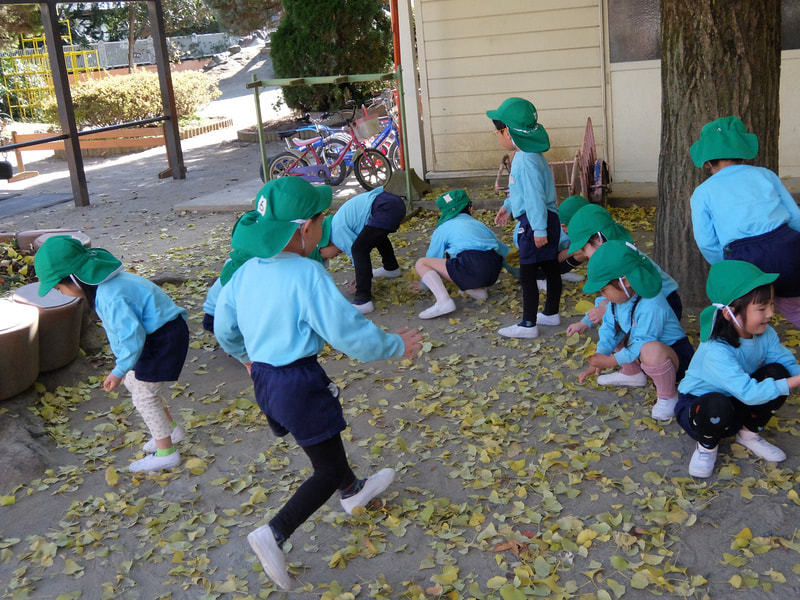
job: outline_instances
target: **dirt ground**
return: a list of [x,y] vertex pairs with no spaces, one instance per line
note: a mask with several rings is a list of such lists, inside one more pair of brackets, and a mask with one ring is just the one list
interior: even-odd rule
[[[203,298],[226,256],[234,213],[178,213],[171,206],[210,191],[250,182],[257,192],[258,147],[237,142],[231,129],[186,142],[187,180],[157,180],[165,158],[154,150],[123,159],[91,159],[86,172],[93,205],[82,209],[65,203],[0,221],[0,230],[64,227],[81,229],[139,273],[156,279],[190,313],[191,347],[180,381],[169,390],[171,407],[190,435],[180,445],[182,467],[159,475],[132,476],[125,467],[140,456],[146,432],[125,391],[107,395],[99,385],[112,363],[99,328],[87,335],[87,351],[67,367],[40,376],[37,385],[0,406],[0,598],[248,599],[253,598],[467,598],[515,600],[525,598],[635,599],[657,596],[697,598],[795,598],[800,596],[800,497],[800,402],[792,395],[765,435],[788,453],[788,461],[777,465],[758,460],[737,444],[723,443],[714,477],[700,481],[686,473],[693,445],[675,422],[661,423],[649,418],[654,389],[614,389],[576,382],[594,338],[565,337],[566,326],[579,318],[585,297],[576,284],[565,284],[561,326],[540,328],[543,337],[532,341],[503,339],[495,331],[520,317],[519,285],[504,273],[485,302],[457,297],[457,312],[429,322],[415,317],[432,299],[410,290],[415,259],[424,254],[436,221],[433,212],[421,210],[393,238],[404,277],[374,284],[376,311],[368,317],[391,332],[407,325],[422,329],[426,342],[419,358],[363,364],[328,349],[321,358],[324,368],[343,390],[347,450],[359,475],[391,465],[398,476],[379,504],[349,518],[333,497],[286,545],[296,589],[288,593],[277,590],[262,573],[245,535],[268,520],[308,473],[308,465],[293,440],[273,437],[253,401],[252,384],[243,368],[224,353],[201,327]],[[214,107],[247,122],[245,95],[235,96],[253,69],[267,69],[264,56],[254,51],[241,55],[220,80],[227,93]],[[653,210],[635,207],[614,212],[646,250],[653,223]],[[62,191],[69,185],[55,160],[36,163],[44,175],[29,189]],[[488,189],[469,189],[473,198],[482,199],[480,217],[489,222],[497,202]],[[353,277],[347,258],[338,257],[329,269],[339,285]],[[696,343],[696,315],[689,313],[683,322]],[[795,348],[800,336],[780,323],[785,340]],[[496,230],[510,243],[511,230]]]

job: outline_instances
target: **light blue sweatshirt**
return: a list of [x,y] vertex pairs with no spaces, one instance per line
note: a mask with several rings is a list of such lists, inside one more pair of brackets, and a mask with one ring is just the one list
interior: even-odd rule
[[280,253],[269,259],[252,258],[239,268],[222,290],[217,303],[214,325],[215,336],[224,350],[242,362],[253,361],[281,367],[302,358],[317,355],[326,342],[336,349],[361,361],[370,361],[402,356],[405,348],[400,335],[386,333],[366,318],[341,294],[331,276],[319,262],[291,253]]
[[382,186],[370,191],[357,195],[343,203],[333,216],[331,224],[330,242],[352,258],[352,245],[371,217],[373,203],[376,197],[384,191]]
[[499,240],[489,227],[466,213],[461,213],[437,226],[433,233],[426,256],[432,258],[443,258],[446,252],[452,259],[464,250],[475,250],[482,251],[493,250],[505,258],[509,252],[509,248]]
[[764,404],[780,396],[789,394],[789,389],[786,379],[776,380],[769,378],[759,382],[752,378],[751,374],[765,364],[778,363],[786,367],[792,377],[800,373],[800,366],[790,351],[781,345],[777,334],[772,327],[767,327],[765,332],[750,339],[740,338],[740,345],[737,349],[724,341],[713,339],[701,343],[693,357],[684,378],[677,387],[680,393],[698,396],[713,392],[721,393],[733,397],[748,405],[757,405]]
[[122,379],[132,369],[139,358],[144,346],[146,335],[152,333],[180,315],[186,321],[188,313],[182,308],[177,306],[171,298],[154,283],[138,275],[122,271],[96,286],[95,310],[102,322],[108,338],[111,349],[116,358],[116,364],[111,373]]
[[515,220],[525,214],[536,237],[545,237],[547,233],[547,211],[557,212],[556,201],[556,188],[554,179],[549,165],[543,154],[517,151],[513,157],[509,178],[509,192],[503,206]]
[[203,306],[204,313],[209,315],[214,316],[216,308],[216,302],[223,287],[220,278],[218,277],[209,289],[206,296]]
[[[663,295],[659,294],[652,298],[640,298],[635,308],[635,317],[632,324],[631,313],[637,294],[624,303],[615,305],[617,320],[620,330],[616,330],[611,305],[607,306],[599,332],[597,352],[609,356],[613,355],[619,365],[632,362],[638,358],[644,344],[651,341],[658,341],[670,346],[686,336],[675,314]],[[628,331],[632,331],[627,346],[615,353],[615,349]]]
[[765,168],[748,165],[732,165],[723,168],[696,188],[691,198],[691,215],[695,239],[700,251],[709,263],[713,264],[724,259],[724,248],[733,241],[768,233],[785,224],[800,232],[800,209],[791,195],[774,172]]

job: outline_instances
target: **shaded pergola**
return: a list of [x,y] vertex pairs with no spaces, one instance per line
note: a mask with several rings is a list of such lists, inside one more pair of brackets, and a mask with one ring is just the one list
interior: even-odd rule
[[[0,152],[64,139],[65,157],[68,165],[73,196],[75,206],[86,206],[90,204],[87,184],[80,146],[80,137],[87,134],[162,121],[167,154],[173,179],[185,179],[186,171],[180,141],[179,127],[169,64],[161,0],[123,0],[128,1],[142,1],[147,5],[150,22],[164,114],[160,117],[79,132],[76,123],[65,58],[60,34],[56,0],[48,0],[36,3],[25,0],[0,0],[0,5],[23,4],[37,4],[40,9],[62,134],[48,138],[1,147]],[[86,3],[100,3],[102,0],[86,0]]]

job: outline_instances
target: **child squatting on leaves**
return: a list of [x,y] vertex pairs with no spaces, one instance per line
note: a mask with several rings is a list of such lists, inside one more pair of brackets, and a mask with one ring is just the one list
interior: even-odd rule
[[257,402],[275,436],[291,435],[309,458],[314,471],[269,522],[250,533],[247,538],[269,578],[284,590],[292,587],[282,548],[283,542],[338,490],[342,509],[350,515],[358,507],[364,507],[392,483],[395,471],[388,467],[363,480],[352,472],[340,434],[346,427],[338,388],[328,377],[316,359],[326,342],[341,352],[362,361],[382,360],[391,357],[415,357],[421,346],[418,331],[403,329],[390,335],[371,322],[339,292],[334,280],[320,262],[308,258],[322,238],[322,212],[330,206],[333,195],[329,186],[314,186],[299,177],[287,177],[269,181],[259,192],[256,209],[237,225],[230,245],[253,256],[234,271],[221,290],[215,310],[215,334],[223,349],[249,367]]
[[776,331],[768,324],[774,313],[772,285],[779,275],[765,273],[751,263],[735,260],[726,260],[712,264],[707,281],[707,295],[713,304],[700,313],[701,342],[679,387],[680,396],[676,411],[677,421],[697,444],[689,465],[689,475],[699,478],[709,478],[714,471],[720,440],[735,435],[735,441],[759,457],[772,462],[780,462],[786,459],[785,453],[759,435],[774,414],[784,403],[791,389],[800,386],[800,367],[791,352],[781,344]]
[[[511,218],[517,219],[514,238],[519,251],[520,271],[523,305],[522,320],[517,324],[501,328],[497,331],[502,336],[514,338],[538,338],[537,324],[555,326],[560,324],[559,313],[562,285],[558,256],[561,229],[556,207],[556,186],[550,167],[543,154],[550,148],[549,135],[539,122],[535,105],[522,98],[512,97],[507,99],[495,110],[489,110],[486,114],[494,123],[500,142],[505,149],[515,152],[510,171],[508,196],[495,218],[495,225],[506,226]],[[547,289],[543,312],[539,313],[539,288],[536,275],[540,268],[544,271]]]
[[[571,241],[570,252],[582,252],[590,261],[596,250],[609,240],[619,240],[632,244],[632,237],[625,227],[616,222],[606,209],[597,205],[588,205],[577,210],[570,220],[569,226]],[[647,385],[647,377],[642,371],[637,361],[622,364],[621,370],[598,376],[597,383],[601,385],[640,387]],[[602,324],[609,300],[601,295],[596,300],[594,308],[589,310],[581,321],[567,327],[567,336],[587,331],[593,324]],[[664,296],[679,320],[682,314],[682,302],[679,295],[677,282],[647,257],[651,264],[659,272],[662,284],[660,295]],[[643,256],[647,256],[642,253],[636,249]]]
[[636,361],[640,363],[642,370],[653,380],[658,398],[651,412],[653,419],[668,420],[674,416],[674,408],[678,401],[677,381],[681,379],[693,355],[693,349],[670,305],[661,294],[661,277],[651,261],[626,242],[614,240],[606,242],[598,248],[589,261],[584,293],[600,292],[610,301],[600,328],[596,354],[587,358],[590,367],[578,375],[581,384],[589,374],[599,375],[601,370]]
[[800,209],[794,199],[775,173],[769,169],[744,164],[743,160],[753,159],[758,154],[758,138],[748,131],[739,117],[729,116],[708,123],[702,129],[699,139],[690,148],[691,159],[698,168],[707,168],[712,175],[696,188],[690,200],[694,236],[700,251],[710,264],[725,260],[742,260],[755,265],[765,272],[779,274],[773,285],[776,307],[788,321],[800,328]]
[[421,319],[430,319],[456,311],[455,303],[448,293],[442,279],[455,283],[464,294],[481,301],[488,297],[488,287],[495,283],[503,267],[503,262],[509,250],[486,225],[472,217],[472,203],[465,190],[459,189],[442,194],[436,202],[441,214],[425,257],[417,260],[414,268],[422,280],[412,285],[413,289],[420,290],[425,286],[434,294],[436,304],[418,314]]
[[35,256],[35,269],[40,281],[38,294],[43,297],[53,287],[65,295],[84,299],[100,318],[116,360],[115,366],[103,383],[104,391],[111,392],[123,382],[131,394],[133,405],[142,417],[152,437],[142,448],[148,455],[128,466],[131,472],[155,471],[177,467],[180,463],[180,456],[174,445],[185,437],[186,431],[174,421],[160,393],[163,382],[172,382],[178,379],[188,352],[189,336],[186,311],[178,306],[157,285],[142,277],[122,270],[122,262],[102,248],[85,248],[79,241],[67,236],[55,236],[46,240]]

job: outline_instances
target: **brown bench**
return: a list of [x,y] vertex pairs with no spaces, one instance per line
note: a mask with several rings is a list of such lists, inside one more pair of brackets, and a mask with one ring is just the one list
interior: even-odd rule
[[[98,150],[117,148],[123,148],[141,150],[165,145],[165,139],[163,125],[159,125],[155,127],[130,127],[79,136],[81,150]],[[39,171],[27,171],[22,160],[22,151],[45,150],[65,151],[66,140],[56,140],[14,150],[18,172],[8,180],[11,182],[37,176]],[[36,133],[24,134],[12,132],[12,144],[28,142],[58,136],[59,132]]]

